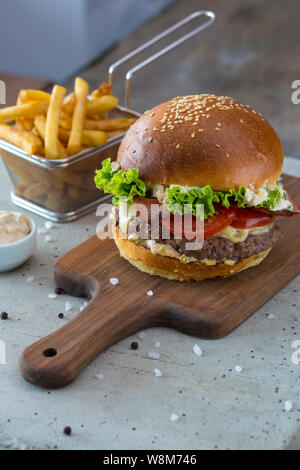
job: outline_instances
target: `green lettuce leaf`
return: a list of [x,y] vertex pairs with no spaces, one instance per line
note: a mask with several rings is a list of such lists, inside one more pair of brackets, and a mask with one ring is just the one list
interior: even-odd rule
[[114,195],[113,202],[114,205],[119,206],[120,196],[130,204],[132,203],[134,196],[146,197],[147,188],[146,184],[138,178],[138,169],[131,169],[127,171],[121,170],[113,170],[110,157],[102,162],[102,170],[96,170],[95,183],[97,188],[107,193],[111,193]]
[[268,199],[264,201],[263,202],[263,203],[255,207],[267,207],[272,210],[276,207],[276,203],[277,203],[281,200],[282,196],[280,189],[277,187],[273,190],[269,190],[268,193]]
[[204,218],[215,214],[214,203],[219,203],[220,199],[216,192],[212,190],[210,186],[208,185],[204,187],[192,188],[188,190],[180,186],[172,186],[167,190],[167,194],[168,202],[166,205],[169,211],[173,213],[177,213],[183,215],[185,207],[183,206],[188,205],[188,212],[192,212],[192,214],[196,216],[200,216],[199,207],[200,203],[204,205]]
[[229,191],[216,191],[216,193],[220,199],[221,204],[225,207],[229,209],[231,202],[235,202],[240,208],[244,208],[246,205],[245,199],[246,189],[244,186],[240,186],[238,190],[232,189]]
[[[208,185],[204,187],[187,188],[177,185],[167,188],[167,199],[165,205],[170,212],[182,215],[184,213],[191,213],[196,216],[201,216],[200,205],[204,205],[204,219],[216,213],[214,204],[220,204],[227,208],[232,204],[236,205],[240,208],[248,207],[245,199],[246,189],[243,185],[237,189],[232,189],[228,191],[220,191],[214,190]],[[96,170],[95,183],[97,188],[107,193],[111,193],[115,196],[112,201],[114,205],[119,206],[120,197],[131,205],[135,196],[144,197],[151,197],[151,192],[145,183],[138,178],[138,169],[120,170],[114,170],[110,158],[103,161],[101,170]],[[273,189],[268,191],[268,198],[256,207],[267,207],[272,210],[274,209],[283,196],[278,186]]]

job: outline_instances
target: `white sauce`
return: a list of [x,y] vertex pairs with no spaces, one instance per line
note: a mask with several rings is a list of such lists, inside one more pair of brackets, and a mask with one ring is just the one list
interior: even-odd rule
[[24,214],[16,215],[8,211],[0,211],[0,245],[3,245],[13,243],[23,239],[31,232],[31,228],[29,218]]
[[268,199],[268,192],[278,188],[281,194],[281,198],[276,204],[273,211],[283,210],[287,209],[288,210],[292,210],[292,205],[288,198],[286,191],[283,188],[281,184],[278,183],[270,185],[264,187],[253,190],[253,189],[246,188],[245,200],[248,207],[254,207],[262,203]]

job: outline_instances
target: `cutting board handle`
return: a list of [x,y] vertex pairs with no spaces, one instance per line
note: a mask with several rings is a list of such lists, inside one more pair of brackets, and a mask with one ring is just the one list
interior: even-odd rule
[[105,349],[123,338],[151,325],[155,322],[153,304],[151,310],[145,310],[142,317],[139,313],[140,305],[130,308],[122,307],[119,302],[119,308],[107,305],[96,296],[79,315],[57,331],[29,346],[21,355],[19,366],[21,374],[27,381],[35,385],[47,388],[57,388],[65,386],[75,379],[86,365],[96,356]]

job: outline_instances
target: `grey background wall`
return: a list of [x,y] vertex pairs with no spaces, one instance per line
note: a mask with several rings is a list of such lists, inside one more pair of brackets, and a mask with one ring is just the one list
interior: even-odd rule
[[4,72],[48,78],[54,81],[62,81],[90,62],[111,46],[118,40],[133,30],[173,1],[172,0],[8,0],[1,0],[0,31],[0,71]]

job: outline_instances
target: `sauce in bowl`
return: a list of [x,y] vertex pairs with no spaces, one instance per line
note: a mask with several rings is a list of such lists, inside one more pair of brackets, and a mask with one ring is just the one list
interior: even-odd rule
[[31,232],[31,226],[30,221],[25,214],[21,214],[17,215],[8,211],[4,210],[0,212],[0,245],[4,245],[13,243],[23,239]]

